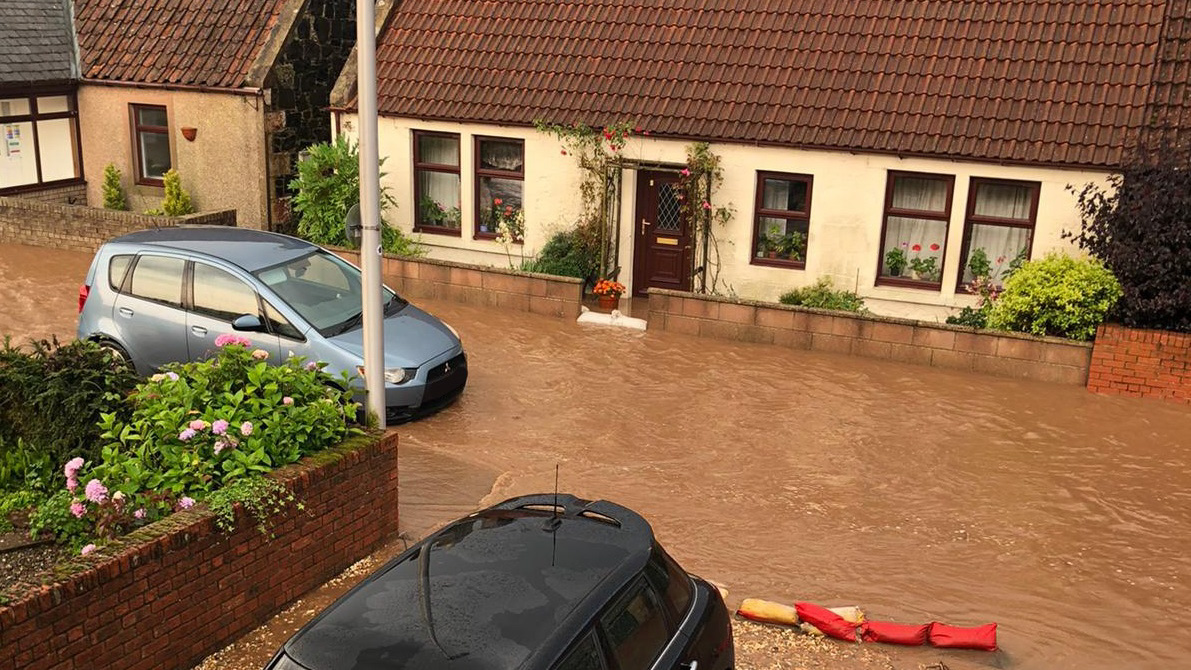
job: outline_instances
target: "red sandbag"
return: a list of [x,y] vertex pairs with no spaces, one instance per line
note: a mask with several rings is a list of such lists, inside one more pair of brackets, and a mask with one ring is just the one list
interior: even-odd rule
[[915,625],[876,621],[866,621],[861,624],[862,638],[865,642],[871,642],[915,646],[926,644],[931,626],[927,624]]
[[974,627],[957,627],[935,622],[930,625],[929,640],[932,645],[943,648],[957,648],[993,651],[997,650],[996,637],[997,623],[992,623]]
[[798,616],[803,622],[811,624],[825,635],[833,638],[852,642],[856,641],[855,625],[847,621],[842,617],[827,609],[811,603],[796,602],[796,611]]

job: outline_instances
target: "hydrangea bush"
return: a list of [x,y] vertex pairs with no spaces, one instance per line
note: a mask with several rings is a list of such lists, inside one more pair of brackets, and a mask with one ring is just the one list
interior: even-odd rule
[[100,422],[104,444],[99,462],[90,463],[74,457],[64,468],[65,487],[40,508],[32,521],[33,531],[49,530],[78,548],[88,539],[110,538],[180,509],[187,509],[224,485],[268,472],[337,443],[358,429],[351,426],[357,411],[347,377],[334,378],[318,364],[293,357],[277,366],[268,365],[266,350],[250,350],[251,342],[234,335],[224,335],[215,340],[220,352],[210,360],[171,365],[142,383],[128,397],[130,412],[102,414]]

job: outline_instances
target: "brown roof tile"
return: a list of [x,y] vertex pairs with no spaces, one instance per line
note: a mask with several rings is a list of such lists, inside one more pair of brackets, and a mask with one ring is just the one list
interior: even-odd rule
[[276,27],[281,10],[288,0],[75,0],[75,16],[83,78],[93,80],[220,87],[245,87],[249,72],[272,30]]
[[[378,42],[379,110],[389,115],[526,125],[536,118],[601,126],[627,119],[659,136],[975,158],[1013,162],[1105,166],[1119,164],[1125,146],[1147,117],[1147,103],[1171,124],[1191,120],[1187,78],[1191,47],[1189,0],[570,0],[407,0],[397,3]],[[1170,26],[1162,46],[1174,62],[1156,67],[1164,22]]]

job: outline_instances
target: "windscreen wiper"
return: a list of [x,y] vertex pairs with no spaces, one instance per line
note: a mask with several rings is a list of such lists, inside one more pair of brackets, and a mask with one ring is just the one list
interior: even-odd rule
[[363,313],[360,311],[355,315],[346,320],[343,325],[336,329],[333,335],[339,335],[353,328],[361,321]]

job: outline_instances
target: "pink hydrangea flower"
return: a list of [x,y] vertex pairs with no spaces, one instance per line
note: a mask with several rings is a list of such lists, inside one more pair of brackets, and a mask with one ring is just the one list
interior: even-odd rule
[[187,441],[192,438],[197,434],[195,430],[190,428],[186,428],[186,429],[180,432],[177,438],[182,441]]
[[195,431],[205,430],[208,426],[206,421],[199,419],[192,420],[189,425],[189,428]]
[[217,347],[221,347],[229,345],[251,346],[252,342],[246,338],[241,337],[233,334],[223,334],[216,338],[215,343]]
[[217,455],[221,453],[225,449],[229,446],[228,442],[223,440],[219,440],[214,443],[213,450],[214,454]]
[[314,361],[306,362],[305,369],[308,371],[314,371],[318,369],[318,363]]
[[288,406],[293,405],[294,401],[292,397],[288,396],[284,396],[282,400],[283,405],[284,405]]
[[178,381],[180,376],[176,373],[171,371],[166,373],[166,375],[169,379],[173,381]]
[[134,518],[138,519],[144,519],[147,513],[144,508],[139,508],[133,512]]
[[68,476],[66,484],[67,489],[72,493],[76,491],[78,487],[78,479],[72,476]]
[[92,543],[85,546],[81,549],[81,555],[85,556],[93,552],[97,549],[96,545]]
[[240,431],[242,435],[247,436],[251,435],[253,428],[253,423],[246,421],[240,426]]
[[77,456],[66,463],[64,469],[65,475],[69,478],[75,477],[80,469],[82,468],[85,462],[83,458]]
[[81,501],[76,501],[71,503],[70,507],[70,511],[72,515],[76,518],[80,518],[84,516],[86,512],[85,506]]
[[211,428],[213,434],[218,435],[223,435],[226,431],[230,424],[225,420],[220,419],[213,422]]
[[264,360],[268,358],[269,354],[266,350],[260,349],[255,349],[250,355],[256,360]]
[[195,500],[187,496],[183,496],[178,502],[178,507],[184,510],[189,509],[195,504]]
[[92,479],[87,484],[85,490],[85,495],[88,500],[97,504],[101,504],[107,500],[108,489],[97,479]]

